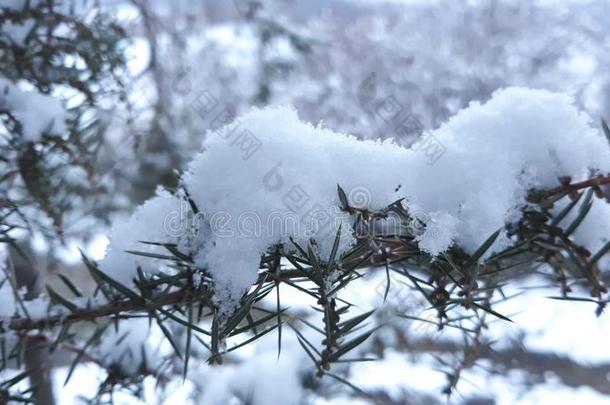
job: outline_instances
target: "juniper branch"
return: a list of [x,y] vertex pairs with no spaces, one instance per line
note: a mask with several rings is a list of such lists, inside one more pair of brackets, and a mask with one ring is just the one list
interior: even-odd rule
[[604,185],[610,185],[610,175],[608,176],[598,177],[579,182],[563,184],[560,186],[541,192],[535,192],[530,196],[530,200],[534,202],[539,202],[545,199],[565,193],[569,193],[582,190],[587,188],[594,187],[598,187]]

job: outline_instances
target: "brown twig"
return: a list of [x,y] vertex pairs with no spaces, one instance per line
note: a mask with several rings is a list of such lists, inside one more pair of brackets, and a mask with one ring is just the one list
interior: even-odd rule
[[583,181],[559,186],[546,191],[533,193],[529,200],[536,202],[538,202],[546,198],[558,195],[564,193],[568,193],[591,187],[597,187],[603,185],[610,185],[610,175],[608,176],[598,177],[591,179]]

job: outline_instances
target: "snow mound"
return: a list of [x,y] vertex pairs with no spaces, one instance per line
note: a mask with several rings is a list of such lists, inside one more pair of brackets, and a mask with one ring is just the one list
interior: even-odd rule
[[[556,187],[560,176],[571,176],[574,181],[588,178],[592,171],[610,172],[610,149],[604,136],[590,125],[590,118],[576,109],[570,96],[540,90],[510,88],[497,91],[486,104],[472,103],[437,130],[425,133],[420,141],[408,149],[389,141],[364,141],[300,121],[295,110],[285,107],[253,110],[227,126],[210,130],[203,144],[203,151],[194,158],[183,177],[183,183],[202,216],[189,216],[183,201],[163,192],[139,208],[128,222],[115,226],[111,238],[111,250],[103,265],[104,270],[123,280],[134,277],[137,264],[148,270],[155,261],[122,253],[142,240],[175,242],[192,254],[197,265],[207,270],[214,280],[216,298],[228,312],[256,278],[261,254],[279,242],[290,246],[289,236],[304,244],[311,238],[317,240],[318,255],[325,260],[340,225],[342,230],[341,250],[352,244],[350,217],[338,209],[337,184],[344,189],[353,206],[380,209],[402,197],[411,212],[418,212],[428,225],[419,239],[420,248],[436,256],[455,243],[471,253],[495,231],[520,218],[528,190]],[[598,204],[591,214],[596,216],[585,224],[594,230],[579,229],[582,241],[594,250],[607,241],[610,234],[610,213],[607,204]],[[496,248],[507,246],[510,242],[504,235],[496,241]]]

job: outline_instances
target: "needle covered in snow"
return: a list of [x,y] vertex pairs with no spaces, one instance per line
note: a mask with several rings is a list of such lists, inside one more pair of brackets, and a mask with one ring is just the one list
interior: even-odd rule
[[[257,277],[261,255],[278,242],[290,247],[290,237],[306,246],[310,238],[316,241],[317,253],[323,261],[329,256],[339,226],[342,231],[340,251],[353,244],[351,215],[340,210],[337,185],[344,190],[351,204],[360,208],[381,209],[402,197],[409,211],[421,213],[426,226],[418,238],[420,248],[434,256],[455,245],[471,254],[495,231],[519,220],[529,191],[557,187],[559,177],[569,176],[574,180],[590,178],[591,173],[610,173],[610,149],[604,136],[591,126],[590,118],[577,110],[571,97],[542,90],[508,88],[497,92],[485,104],[473,103],[436,130],[424,134],[421,140],[408,149],[389,141],[362,140],[301,121],[294,109],[283,107],[253,110],[225,127],[209,131],[203,144],[203,151],[194,158],[183,177],[183,185],[201,213],[194,216],[183,199],[163,191],[139,208],[128,222],[116,224],[112,231],[109,254],[102,265],[104,271],[121,280],[134,279],[138,265],[148,272],[159,268],[154,259],[126,254],[124,250],[162,251],[158,246],[142,245],[139,241],[176,243],[193,257],[196,265],[212,277],[217,303],[228,312]],[[593,251],[607,243],[610,233],[610,205],[596,202],[587,223],[573,237]],[[495,250],[511,245],[504,232],[496,241]],[[431,142],[443,152],[432,161],[429,155]]]

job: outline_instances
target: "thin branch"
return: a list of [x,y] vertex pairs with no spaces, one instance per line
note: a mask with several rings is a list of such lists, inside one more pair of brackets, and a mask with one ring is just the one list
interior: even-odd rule
[[604,185],[610,185],[610,176],[605,176],[603,177],[599,177],[583,181],[559,186],[543,192],[535,193],[530,197],[533,201],[540,201],[544,199],[564,193],[568,193],[581,190],[586,188],[593,187],[598,187]]

